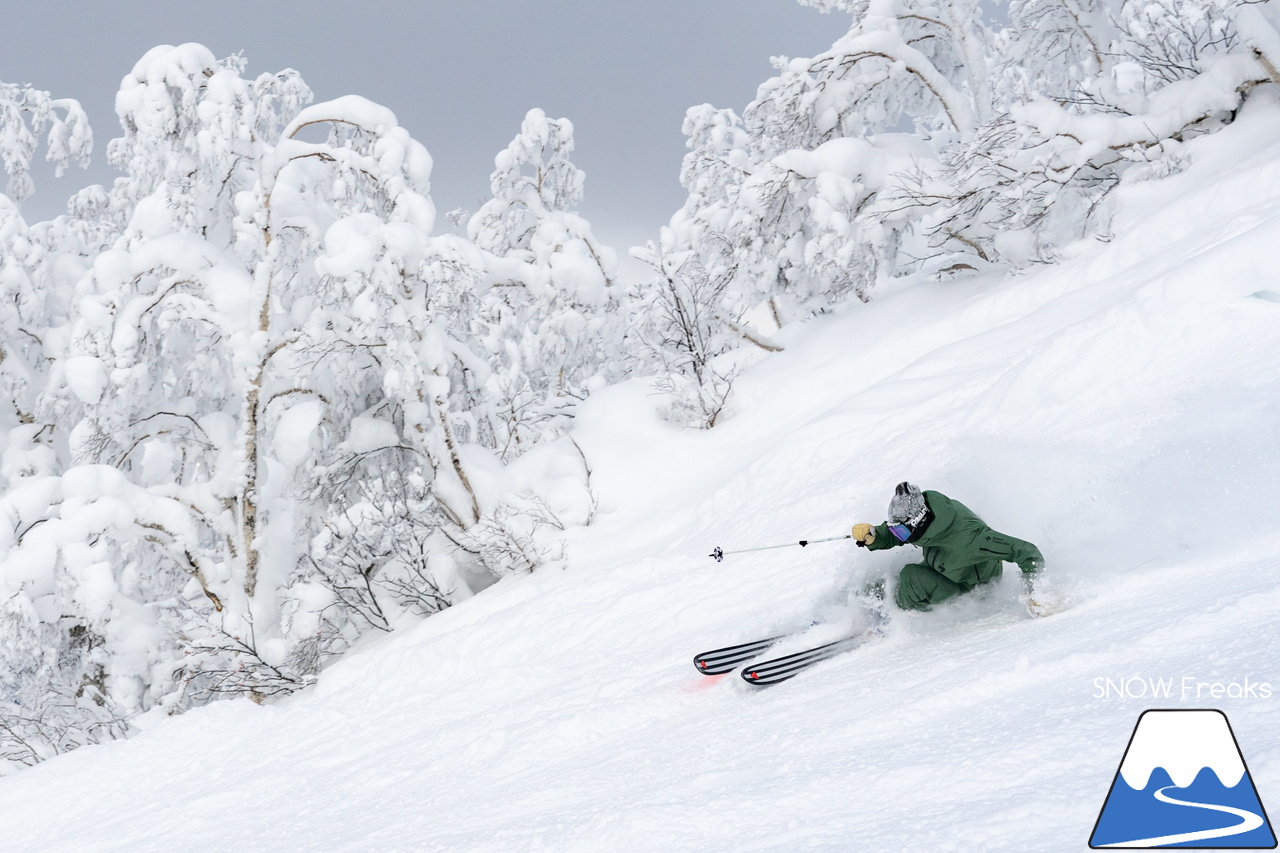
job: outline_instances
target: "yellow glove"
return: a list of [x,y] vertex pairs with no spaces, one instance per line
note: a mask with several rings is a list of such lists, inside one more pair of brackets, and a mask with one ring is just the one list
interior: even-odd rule
[[874,542],[875,536],[872,525],[865,523],[859,523],[852,526],[852,535],[859,546],[864,547]]

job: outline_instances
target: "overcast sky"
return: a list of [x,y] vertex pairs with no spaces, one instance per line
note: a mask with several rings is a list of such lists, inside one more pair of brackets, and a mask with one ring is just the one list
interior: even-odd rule
[[209,3],[175,3],[170,0],[44,0],[6,13],[0,53],[0,81],[31,84],[58,97],[76,97],[88,111],[95,134],[94,166],[86,173],[76,169],[59,182],[37,172],[36,195],[22,205],[28,221],[63,213],[67,196],[88,183],[108,183],[116,174],[105,163],[105,143],[120,134],[113,101],[121,79],[147,50],[159,44],[203,43],[218,57],[244,52],[249,77],[290,67],[298,70],[320,100],[354,93],[388,106],[434,157],[433,197],[441,217],[456,207],[474,211],[487,196],[494,155],[513,138],[526,111],[534,106],[575,123],[576,163],[588,173],[583,212],[603,240],[620,251],[651,237],[684,200],[677,178],[684,148],[681,124],[686,108],[705,102],[742,111],[759,84],[773,75],[770,56],[810,56],[827,48],[849,28],[847,15],[824,15],[789,0],[367,0],[352,2],[301,0],[221,0]]

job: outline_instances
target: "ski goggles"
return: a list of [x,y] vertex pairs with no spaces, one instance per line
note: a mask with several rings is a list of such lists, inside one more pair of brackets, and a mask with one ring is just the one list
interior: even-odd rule
[[905,524],[897,523],[890,523],[887,526],[890,533],[900,542],[906,543],[913,532],[911,528]]

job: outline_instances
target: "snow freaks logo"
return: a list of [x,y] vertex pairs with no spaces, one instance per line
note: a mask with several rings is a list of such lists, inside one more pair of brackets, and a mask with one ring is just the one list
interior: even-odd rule
[[1089,844],[1091,848],[1134,848],[1147,849],[1173,847],[1251,849],[1274,849],[1278,844],[1227,719],[1220,710],[1150,710],[1141,714],[1097,821]]

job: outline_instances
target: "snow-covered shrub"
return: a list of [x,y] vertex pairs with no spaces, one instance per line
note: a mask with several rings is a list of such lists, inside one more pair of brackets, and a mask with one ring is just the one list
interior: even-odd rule
[[674,251],[672,230],[663,228],[658,242],[632,249],[632,255],[649,266],[655,273],[630,295],[638,315],[644,318],[633,333],[658,376],[657,388],[672,400],[668,418],[677,423],[704,428],[714,427],[726,404],[737,371],[717,364],[720,357],[732,351],[740,338],[726,333],[734,324],[717,312],[729,277],[723,269],[714,279],[698,257],[690,250]]
[[124,735],[129,729],[126,711],[110,698],[104,678],[105,668],[100,657],[106,639],[84,624],[74,623],[64,630],[41,619],[27,597],[15,594],[0,606],[0,761],[28,766],[87,744],[97,743]]

